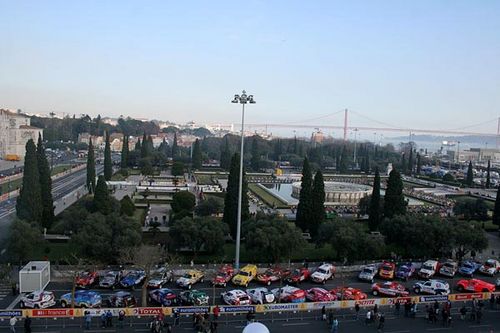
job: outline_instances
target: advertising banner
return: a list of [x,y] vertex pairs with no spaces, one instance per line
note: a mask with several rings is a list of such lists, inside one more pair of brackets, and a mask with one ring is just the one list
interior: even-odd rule
[[429,296],[421,296],[420,298],[420,302],[434,302],[436,301],[441,302],[448,301],[448,296],[446,295],[433,295]]
[[134,308],[128,309],[127,314],[127,315],[138,316],[153,316],[162,315],[163,313],[163,308],[159,307],[142,307],[140,308]]
[[450,299],[454,301],[463,301],[477,299],[483,299],[483,294],[481,293],[471,293],[469,294],[459,294],[449,295],[451,296]]
[[283,303],[281,304],[268,304],[260,305],[257,307],[260,313],[261,312],[267,312],[286,311],[303,310],[307,310],[307,303]]
[[221,313],[233,313],[244,312],[255,311],[255,307],[251,305],[247,305],[249,306],[219,306],[220,312]]
[[174,313],[176,312],[180,314],[189,314],[210,312],[210,307],[208,306],[200,306],[198,307],[177,307],[171,308],[172,312]]
[[72,317],[78,315],[77,311],[74,310],[76,309],[32,309],[31,312],[32,317]]
[[9,317],[13,316],[17,317],[21,317],[23,314],[21,310],[0,310],[0,317]]

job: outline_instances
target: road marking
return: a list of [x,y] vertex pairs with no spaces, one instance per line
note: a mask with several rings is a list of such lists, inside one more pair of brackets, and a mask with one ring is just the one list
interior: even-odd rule
[[287,323],[281,325],[283,326],[301,326],[310,325],[310,323],[308,322],[304,322],[306,323]]
[[434,331],[447,330],[451,330],[451,327],[446,327],[448,328],[431,328],[425,329],[428,331]]

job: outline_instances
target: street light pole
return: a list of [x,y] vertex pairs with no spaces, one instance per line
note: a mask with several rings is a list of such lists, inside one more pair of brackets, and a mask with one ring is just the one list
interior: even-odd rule
[[238,198],[237,219],[236,249],[235,258],[235,269],[239,269],[240,250],[241,228],[242,201],[243,170],[244,140],[244,122],[245,104],[249,103],[254,104],[256,103],[253,98],[253,95],[247,95],[244,89],[241,95],[235,95],[231,103],[238,103],[242,104],[242,111],[241,134],[240,161],[239,176]]

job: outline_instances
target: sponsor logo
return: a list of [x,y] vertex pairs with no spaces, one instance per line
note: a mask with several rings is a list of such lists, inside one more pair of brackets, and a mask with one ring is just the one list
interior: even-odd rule
[[365,306],[374,305],[376,301],[376,299],[367,299],[365,300],[360,300],[356,301],[355,305],[356,304],[357,304],[361,306]]
[[388,305],[393,305],[397,303],[398,303],[402,304],[413,301],[411,297],[400,297],[398,298],[393,298],[395,299],[389,298],[391,299],[386,299]]
[[455,297],[455,301],[467,300],[476,299],[482,299],[483,294],[479,294],[475,293],[477,294],[456,294]]
[[272,311],[291,310],[297,310],[301,308],[300,304],[298,303],[287,303],[283,304],[268,304],[264,305],[264,311]]
[[32,311],[32,316],[35,317],[58,317],[73,316],[74,314],[74,310],[72,309],[67,310],[65,309],[35,309],[33,310]]
[[232,313],[233,312],[246,312],[253,311],[255,310],[254,306],[220,306],[220,312]]
[[22,311],[18,310],[2,310],[4,311],[0,311],[0,317],[4,317],[17,316],[22,316]]
[[436,301],[440,302],[449,300],[447,295],[434,295],[432,296],[421,296],[420,298],[420,302],[432,302]]
[[173,313],[187,314],[200,313],[210,312],[210,307],[206,306],[202,307],[179,307],[173,308]]
[[162,308],[158,307],[154,308],[138,308],[134,309],[134,314],[137,315],[159,315],[163,313]]

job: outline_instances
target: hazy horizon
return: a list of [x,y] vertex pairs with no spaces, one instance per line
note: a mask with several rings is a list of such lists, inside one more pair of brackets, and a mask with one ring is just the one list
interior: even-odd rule
[[[394,125],[405,128],[463,129],[478,132],[496,133],[500,94],[500,26],[498,1],[430,1],[408,2],[392,1],[312,2],[290,1],[203,2],[125,1],[29,1],[15,2],[0,0],[2,15],[0,33],[5,48],[0,54],[0,108],[19,108],[32,113],[62,112],[116,117],[120,115],[180,122],[195,121],[199,123],[239,123],[240,107],[230,103],[232,96],[244,89],[255,96],[257,104],[249,106],[246,119],[250,123],[294,123],[317,118],[317,124],[343,125],[343,108],[351,109],[350,123],[360,126]],[[321,117],[338,112],[335,116]]]

